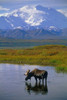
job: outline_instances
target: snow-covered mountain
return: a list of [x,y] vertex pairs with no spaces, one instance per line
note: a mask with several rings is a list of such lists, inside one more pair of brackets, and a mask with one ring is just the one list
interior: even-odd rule
[[49,8],[38,5],[39,6],[25,6],[21,8],[17,9],[16,9],[13,11],[12,12],[3,14],[2,17],[0,14],[0,37],[2,38],[6,38],[21,39],[47,39],[62,38],[67,38],[67,32],[66,34],[67,30],[66,32],[67,26],[67,17],[66,17],[61,13],[52,8]]
[[33,29],[45,29],[52,30],[54,29],[55,31],[60,28],[66,28],[67,26],[67,17],[64,16],[64,15],[52,8],[47,8],[39,5],[37,6],[25,6],[21,8],[15,10],[9,13],[4,14],[1,16],[0,17],[0,29],[22,29],[26,30]]

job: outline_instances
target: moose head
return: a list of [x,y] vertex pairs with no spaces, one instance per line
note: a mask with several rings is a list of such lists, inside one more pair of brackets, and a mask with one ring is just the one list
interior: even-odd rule
[[30,72],[29,68],[24,75],[27,76]]
[[24,75],[26,76],[25,80],[28,81],[26,80],[31,79],[32,75],[32,74],[29,69],[28,69]]

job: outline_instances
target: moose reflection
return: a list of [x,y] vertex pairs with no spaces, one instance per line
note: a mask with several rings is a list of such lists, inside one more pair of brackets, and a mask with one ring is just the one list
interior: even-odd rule
[[47,81],[48,72],[44,70],[34,69],[34,70],[30,72],[30,70],[26,70],[28,71],[23,75],[27,75],[26,76],[25,80],[27,81],[29,78],[31,81],[31,77],[34,77],[36,81],[37,84],[37,80],[38,78],[40,83],[42,79],[43,84],[44,82],[44,78],[45,80],[45,84]]
[[43,85],[45,84],[37,84],[36,82],[34,86],[31,85],[31,83],[26,83],[28,82],[25,83],[27,92],[30,94],[33,92],[33,93],[38,94],[46,95],[48,92],[47,84]]

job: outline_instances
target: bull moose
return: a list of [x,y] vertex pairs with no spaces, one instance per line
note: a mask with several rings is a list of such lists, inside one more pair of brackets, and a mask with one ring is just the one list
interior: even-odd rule
[[48,72],[44,70],[35,69],[30,72],[30,70],[27,70],[26,74],[25,72],[26,77],[25,80],[27,81],[29,78],[31,81],[31,77],[34,77],[36,81],[37,84],[37,80],[38,78],[40,83],[41,79],[42,79],[43,84],[44,83],[44,79],[45,77],[45,82],[47,82],[47,80]]

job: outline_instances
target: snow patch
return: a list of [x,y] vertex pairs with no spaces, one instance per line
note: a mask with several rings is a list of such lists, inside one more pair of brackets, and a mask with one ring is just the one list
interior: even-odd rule
[[5,14],[0,14],[0,18],[2,16],[7,17],[9,13],[3,13]]
[[16,27],[13,29],[22,29],[22,27],[20,26]]
[[7,21],[14,29],[14,26],[10,21],[5,18],[6,23]]
[[56,31],[58,29],[54,26],[50,26],[49,29],[49,30],[53,30]]
[[57,11],[63,14],[65,14],[63,15],[67,17],[67,9],[58,9]]
[[32,18],[34,17],[32,16],[26,20],[25,21],[26,23],[31,25],[32,26],[37,26],[41,24],[44,20],[42,19],[37,19],[37,22],[36,19]]
[[14,27],[14,26],[11,22],[11,26]]

